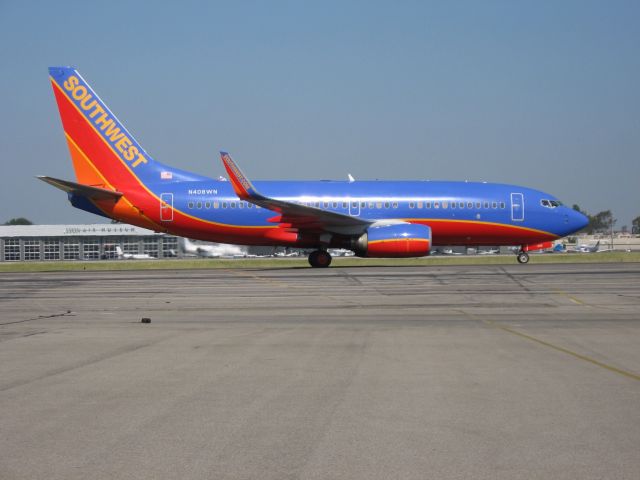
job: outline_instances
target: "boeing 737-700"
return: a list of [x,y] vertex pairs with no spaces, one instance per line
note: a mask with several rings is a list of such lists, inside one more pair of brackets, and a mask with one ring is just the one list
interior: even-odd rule
[[469,182],[417,181],[250,181],[227,152],[220,153],[230,181],[222,181],[168,166],[153,159],[141,146],[73,67],[50,67],[49,74],[76,176],[75,182],[43,176],[39,178],[66,192],[73,207],[123,222],[154,230],[191,238],[222,243],[312,248],[308,262],[314,267],[327,267],[331,262],[330,249],[347,249],[362,257],[416,257],[428,255],[433,246],[518,245],[517,260],[525,264],[532,246],[571,234],[588,224],[585,216],[565,206],[554,196],[537,190],[513,185]]

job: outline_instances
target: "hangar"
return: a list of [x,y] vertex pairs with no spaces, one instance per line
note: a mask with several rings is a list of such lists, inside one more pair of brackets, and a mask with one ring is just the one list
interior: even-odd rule
[[117,247],[118,245],[124,254],[145,254],[159,258],[175,257],[181,255],[179,247],[178,237],[160,233],[127,224],[93,224],[89,225],[28,225],[0,226],[0,261],[6,262],[13,261],[99,260],[118,259]]

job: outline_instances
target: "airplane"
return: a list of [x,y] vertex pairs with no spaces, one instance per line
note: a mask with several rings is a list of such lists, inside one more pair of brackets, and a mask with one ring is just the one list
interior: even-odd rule
[[134,254],[124,253],[122,249],[118,244],[115,248],[119,259],[136,260],[143,260],[156,259],[156,257],[151,256],[147,254]]
[[500,253],[500,250],[498,249],[490,249],[486,250],[478,250],[477,253],[479,255],[496,255]]
[[563,237],[583,228],[588,221],[585,216],[564,205],[553,195],[521,186],[491,183],[439,181],[250,181],[227,151],[221,151],[221,159],[230,181],[223,181],[172,167],[154,160],[115,116],[74,67],[49,67],[49,74],[76,177],[75,182],[44,176],[38,178],[66,192],[72,206],[95,214],[152,230],[201,240],[232,244],[278,246],[312,249],[307,260],[312,267],[328,267],[333,259],[328,249],[347,249],[362,257],[426,257],[434,246],[520,245],[516,256],[519,263],[528,263],[529,246]]
[[598,240],[596,244],[591,246],[586,244],[579,245],[579,246],[576,250],[577,252],[582,253],[595,253],[599,252],[600,241]]
[[246,252],[238,245],[222,244],[213,245],[197,244],[192,242],[187,238],[183,238],[183,249],[186,254],[209,258],[230,257],[245,256]]

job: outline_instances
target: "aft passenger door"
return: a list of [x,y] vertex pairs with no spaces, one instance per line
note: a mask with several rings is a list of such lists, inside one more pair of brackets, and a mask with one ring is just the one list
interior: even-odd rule
[[524,221],[524,197],[522,193],[511,193],[511,221]]
[[173,221],[173,193],[162,193],[160,196],[160,217],[161,221],[168,222]]

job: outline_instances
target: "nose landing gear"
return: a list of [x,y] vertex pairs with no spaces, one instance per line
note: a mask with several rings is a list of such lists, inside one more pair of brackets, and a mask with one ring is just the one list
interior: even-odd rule
[[309,255],[308,260],[310,265],[315,268],[325,268],[330,265],[332,260],[332,256],[325,250],[315,250]]

